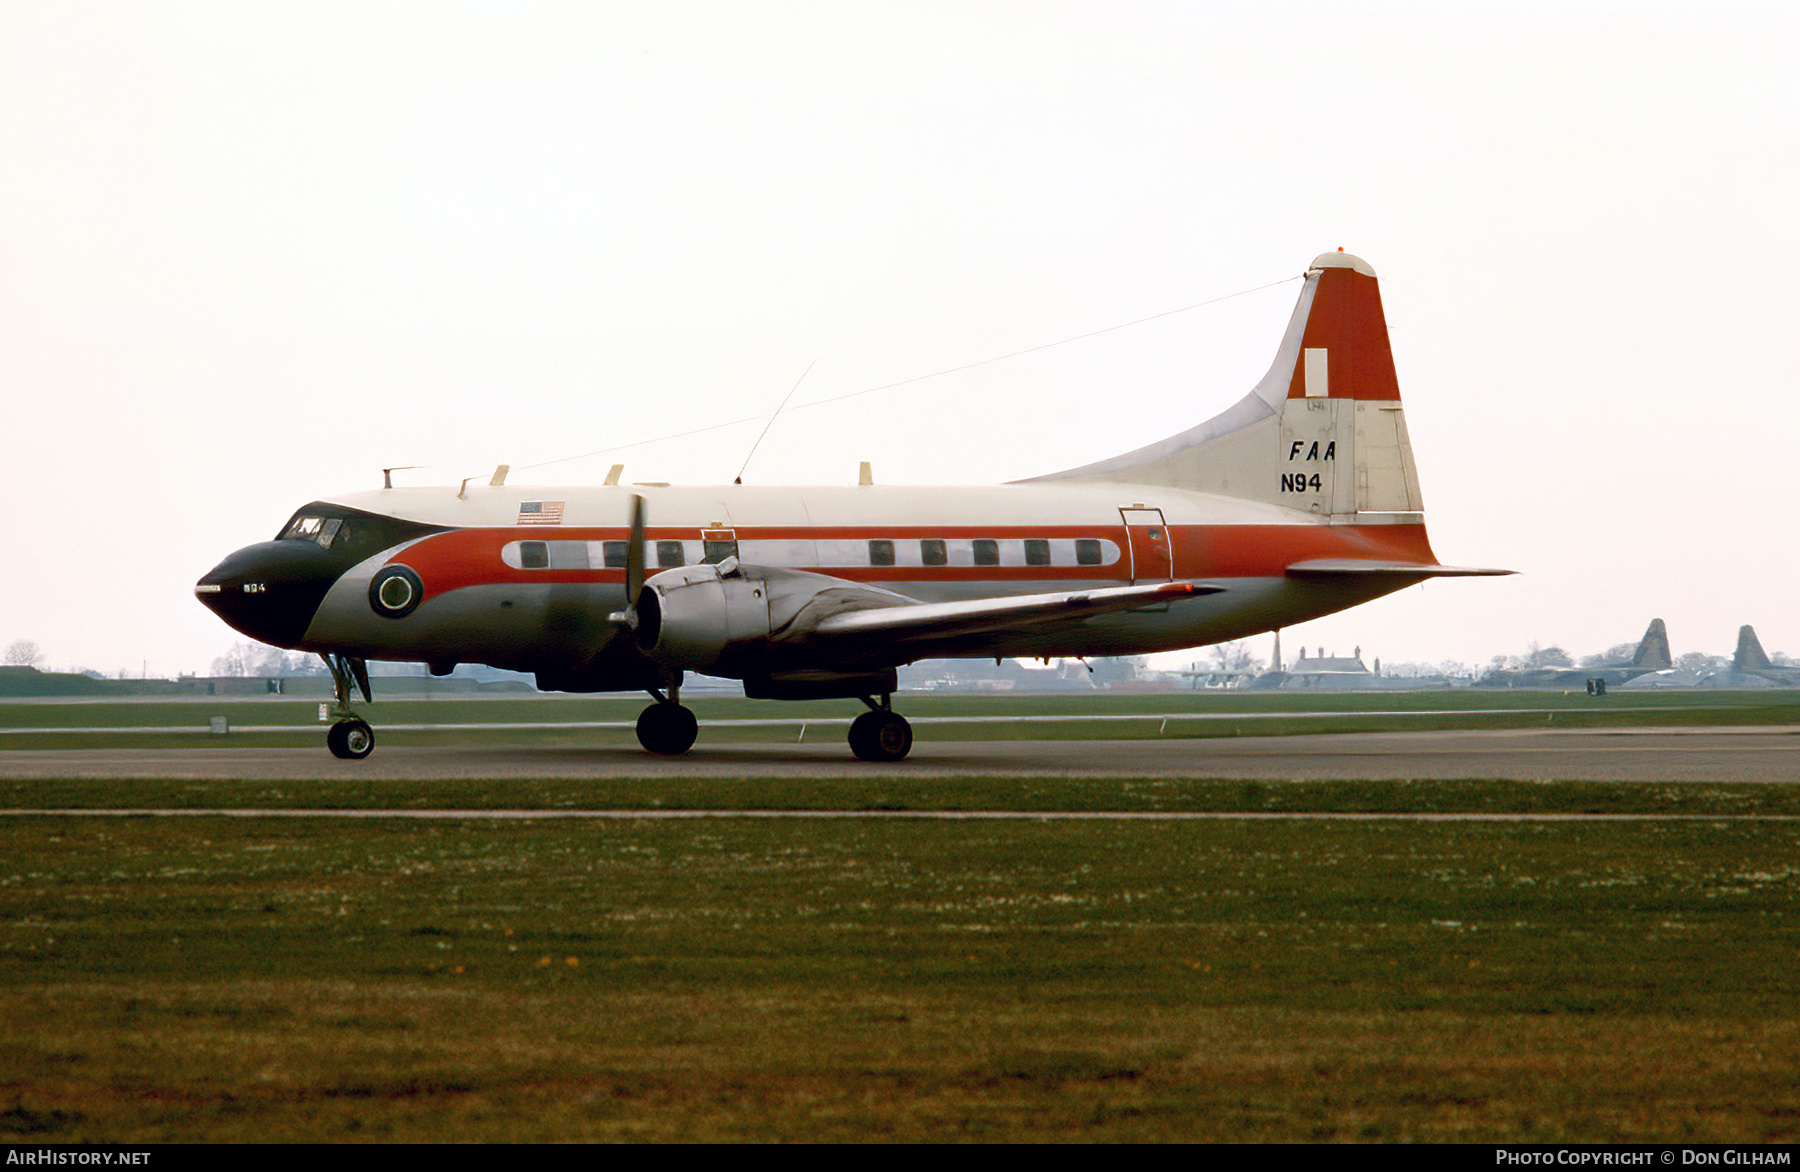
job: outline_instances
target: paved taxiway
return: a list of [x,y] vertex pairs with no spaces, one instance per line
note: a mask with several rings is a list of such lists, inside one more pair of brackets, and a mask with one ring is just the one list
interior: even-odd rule
[[39,777],[133,778],[343,779],[734,777],[865,777],[878,772],[920,779],[947,776],[1143,776],[1248,779],[1482,779],[1677,782],[1800,782],[1800,727],[1763,728],[1447,731],[1201,739],[917,742],[908,761],[881,766],[857,762],[843,744],[708,744],[705,739],[681,759],[655,758],[629,747],[559,748],[523,746],[458,748],[383,747],[364,762],[337,761],[321,746],[308,749],[81,750],[0,752],[0,780]]

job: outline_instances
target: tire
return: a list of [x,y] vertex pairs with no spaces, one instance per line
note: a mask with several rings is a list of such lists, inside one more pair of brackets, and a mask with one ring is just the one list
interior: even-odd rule
[[897,762],[907,757],[912,746],[913,738],[909,723],[902,717],[891,711],[869,711],[858,717],[852,724],[849,735],[849,744],[858,759],[871,762]]
[[647,751],[661,756],[678,756],[687,752],[696,741],[698,729],[697,720],[691,711],[677,704],[664,702],[650,705],[641,713],[635,726],[640,745]]
[[374,749],[375,739],[372,729],[367,723],[359,718],[351,718],[335,722],[328,731],[327,744],[333,755],[341,759],[360,760],[369,756]]

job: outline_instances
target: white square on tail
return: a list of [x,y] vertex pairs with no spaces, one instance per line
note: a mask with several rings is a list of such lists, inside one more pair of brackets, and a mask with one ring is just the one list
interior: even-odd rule
[[1305,395],[1309,398],[1320,398],[1329,396],[1329,377],[1328,350],[1324,348],[1307,348],[1304,352],[1305,372]]

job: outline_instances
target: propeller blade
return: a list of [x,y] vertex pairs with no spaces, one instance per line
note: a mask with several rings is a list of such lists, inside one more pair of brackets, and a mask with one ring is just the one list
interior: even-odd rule
[[646,559],[646,540],[645,536],[647,507],[645,497],[633,494],[631,507],[630,526],[625,573],[626,608],[635,612],[638,597],[645,581]]

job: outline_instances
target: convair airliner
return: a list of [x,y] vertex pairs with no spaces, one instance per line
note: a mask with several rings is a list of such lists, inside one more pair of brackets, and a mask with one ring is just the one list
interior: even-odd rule
[[1440,565],[1430,545],[1376,277],[1369,263],[1339,250],[1314,259],[1270,372],[1238,403],[1206,422],[1139,450],[1026,481],[982,487],[809,487],[616,485],[543,489],[492,482],[441,488],[390,487],[322,499],[299,508],[272,540],[235,551],[196,584],[197,596],[237,631],[268,644],[320,654],[333,675],[337,699],[327,744],[339,758],[367,757],[375,735],[351,705],[352,684],[369,700],[367,659],[423,662],[440,675],[465,662],[534,673],[541,689],[572,692],[646,691],[653,698],[636,725],[644,749],[669,756],[689,750],[698,724],[679,696],[685,672],[738,679],[752,699],[859,699],[868,709],[851,725],[850,748],[863,761],[899,761],[912,747],[911,727],[892,707],[897,667],[923,658],[1080,657],[1157,653],[1233,640],[1321,617],[1434,577],[1505,574],[1509,571]]

